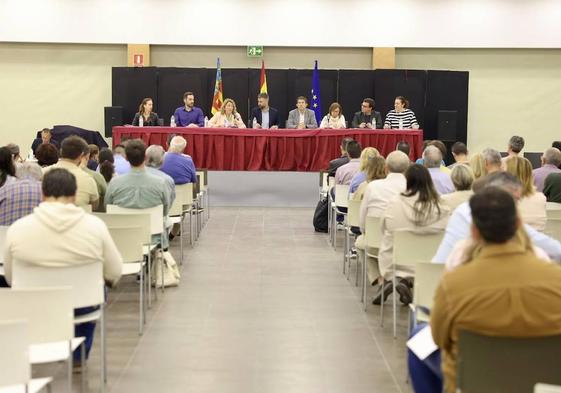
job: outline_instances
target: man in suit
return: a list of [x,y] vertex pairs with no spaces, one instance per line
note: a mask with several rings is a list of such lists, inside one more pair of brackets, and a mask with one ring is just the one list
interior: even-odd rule
[[299,96],[297,99],[296,109],[290,111],[286,125],[286,129],[313,129],[318,128],[317,120],[316,120],[314,111],[307,108],[307,98],[303,96]]
[[269,106],[269,97],[267,93],[259,93],[257,99],[258,106],[252,109],[250,121],[254,128],[259,129],[261,128],[266,129],[279,129],[279,121],[278,110]]
[[374,110],[375,101],[371,98],[365,98],[362,103],[361,107],[361,111],[355,113],[352,122],[352,128],[361,128],[378,129],[382,129],[383,125],[381,116],[380,112]]
[[353,138],[349,137],[343,138],[340,146],[341,152],[341,157],[334,159],[330,161],[328,169],[327,169],[329,177],[334,177],[338,168],[346,164],[350,161],[347,151],[347,146],[350,141],[353,141]]

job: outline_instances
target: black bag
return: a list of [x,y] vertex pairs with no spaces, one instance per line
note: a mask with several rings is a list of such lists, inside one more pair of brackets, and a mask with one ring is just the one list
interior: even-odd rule
[[313,224],[316,232],[328,233],[328,202],[327,198],[322,198],[318,203],[316,207],[313,219]]

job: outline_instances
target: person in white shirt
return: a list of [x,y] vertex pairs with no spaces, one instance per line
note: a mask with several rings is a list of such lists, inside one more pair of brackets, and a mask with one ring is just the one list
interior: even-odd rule
[[330,105],[328,114],[324,116],[320,124],[319,128],[324,129],[346,129],[346,123],[344,115],[342,113],[342,108],[339,103],[335,102]]

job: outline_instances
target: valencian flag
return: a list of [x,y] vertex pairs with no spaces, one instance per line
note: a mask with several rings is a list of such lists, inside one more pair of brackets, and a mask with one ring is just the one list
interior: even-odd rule
[[261,74],[260,77],[260,93],[268,93],[267,87],[267,83],[265,71],[264,61],[262,60]]
[[223,103],[223,88],[221,72],[220,60],[218,57],[217,62],[217,69],[215,85],[213,99],[211,112],[213,115],[220,111],[221,107]]
[[315,112],[315,116],[319,125],[322,119],[322,114],[320,93],[318,65],[318,61],[316,59],[313,74],[311,94],[311,100],[310,98],[311,105],[311,109]]

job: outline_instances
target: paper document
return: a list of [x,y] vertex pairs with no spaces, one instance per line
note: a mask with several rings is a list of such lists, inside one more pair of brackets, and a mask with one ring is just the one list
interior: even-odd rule
[[431,354],[438,349],[437,345],[433,341],[431,329],[430,325],[427,324],[424,328],[417,333],[417,334],[407,341],[407,346],[420,360],[424,360],[426,358]]

